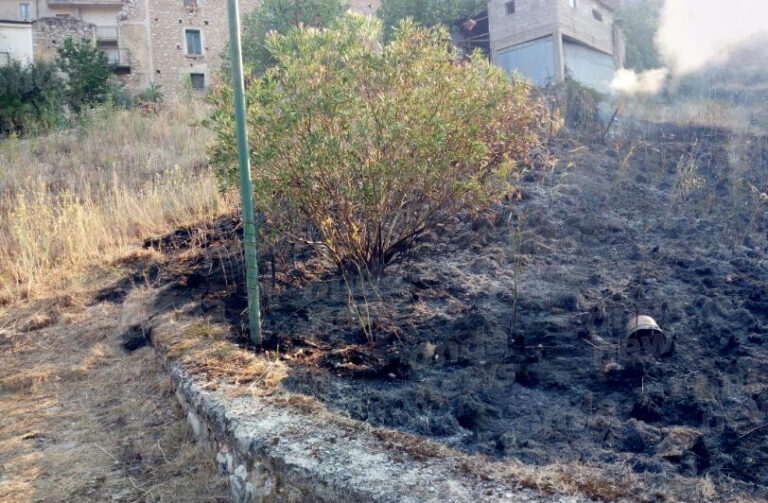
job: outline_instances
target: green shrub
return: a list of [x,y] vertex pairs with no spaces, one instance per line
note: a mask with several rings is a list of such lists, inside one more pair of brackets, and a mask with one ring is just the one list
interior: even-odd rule
[[[510,177],[519,171],[515,162],[539,143],[535,129],[541,108],[529,100],[529,83],[507,78],[504,72],[477,55],[467,62],[458,62],[445,28],[419,28],[409,21],[403,22],[389,45],[380,45],[381,21],[348,13],[327,29],[298,28],[283,36],[269,36],[267,46],[276,63],[263,77],[250,83],[247,93],[251,159],[256,203],[270,229],[283,236],[313,244],[346,271],[365,268],[378,272],[407,253],[417,238],[461,211],[477,212],[508,193]],[[237,169],[231,87],[217,86],[211,98],[217,109],[209,123],[217,135],[208,154],[222,184],[235,184]]]
[[487,0],[383,0],[377,15],[383,20],[386,40],[391,37],[395,28],[399,25],[400,21],[409,17],[421,24],[427,26],[432,26],[440,24],[451,25],[464,17],[473,15],[487,8]]
[[13,61],[10,65],[0,67],[0,134],[17,133],[24,133],[33,128],[41,127],[46,128],[56,125],[63,117],[62,95],[63,83],[56,70],[55,66],[49,63],[41,62],[25,66]]
[[86,39],[76,42],[70,38],[65,40],[62,46],[58,49],[57,64],[60,70],[67,75],[67,102],[73,111],[78,112],[85,106],[95,105],[104,103],[114,96],[115,88],[110,81],[113,74],[114,68],[107,55],[90,41]]
[[263,0],[258,7],[243,17],[243,26],[242,47],[244,63],[257,73],[261,73],[273,63],[270,52],[265,46],[266,36],[271,32],[284,33],[297,26],[302,25],[306,27],[327,27],[335,19],[343,14],[348,8],[347,2],[343,0]]
[[110,84],[110,93],[107,98],[107,104],[108,104],[117,108],[130,109],[134,106],[135,100],[134,96],[126,86],[115,83]]
[[164,102],[164,95],[162,91],[162,86],[152,81],[148,87],[140,93],[135,96],[135,103],[153,103],[158,104]]
[[626,67],[640,71],[653,69],[662,66],[655,39],[658,29],[663,2],[659,0],[641,0],[643,1],[626,2],[621,5],[616,13],[616,18],[620,23],[625,34],[626,46]]

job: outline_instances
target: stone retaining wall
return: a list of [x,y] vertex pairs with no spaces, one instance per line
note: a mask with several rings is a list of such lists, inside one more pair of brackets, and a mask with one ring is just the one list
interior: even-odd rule
[[526,502],[537,501],[582,502],[587,500],[580,497],[544,495],[508,481],[499,481],[467,470],[467,462],[473,458],[459,454],[428,457],[415,456],[398,447],[366,425],[342,418],[336,422],[330,412],[304,412],[273,397],[237,396],[236,387],[222,384],[212,390],[209,383],[201,382],[189,374],[181,364],[174,362],[168,364],[180,403],[196,438],[210,449],[220,471],[229,481],[230,501],[240,503],[271,501],[305,502],[310,501],[345,502],[488,502],[503,501]]

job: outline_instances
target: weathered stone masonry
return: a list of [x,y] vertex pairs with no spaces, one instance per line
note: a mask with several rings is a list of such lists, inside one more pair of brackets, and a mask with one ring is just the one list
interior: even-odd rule
[[[217,71],[221,68],[223,55],[228,47],[228,28],[227,5],[225,0],[191,0],[187,1],[149,0],[149,17],[148,21],[153,65],[151,79],[162,86],[168,94],[179,96],[190,84],[190,74],[202,75],[206,87],[214,81]],[[186,30],[199,30],[203,54],[191,56],[187,50],[185,34]],[[241,12],[247,12],[258,6],[258,0],[240,0]]]
[[72,38],[73,40],[90,39],[94,38],[94,33],[95,25],[76,18],[51,17],[36,20],[33,24],[33,41],[35,58],[51,59],[55,57],[57,50],[67,38]]

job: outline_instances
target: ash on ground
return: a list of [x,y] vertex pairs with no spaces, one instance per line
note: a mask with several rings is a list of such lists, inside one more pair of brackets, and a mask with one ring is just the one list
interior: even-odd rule
[[[590,147],[575,139],[557,139],[551,146],[559,161],[555,169],[530,169],[520,182],[522,198],[480,217],[457,216],[457,221],[421,240],[410,262],[389,269],[382,278],[340,278],[330,265],[305,250],[262,259],[266,332],[292,369],[282,384],[286,390],[314,396],[331,409],[371,423],[423,435],[467,451],[536,464],[569,463],[625,467],[662,485],[669,475],[707,477],[718,485],[766,497],[768,486],[768,137],[734,136],[716,129],[651,126]],[[202,253],[188,264],[194,271],[176,289],[186,297],[200,295],[203,305],[223,305],[233,324],[243,326],[244,295],[236,280],[242,277],[239,258],[217,252],[209,241],[231,239],[238,222],[225,220],[219,232],[205,238]],[[627,321],[641,313],[652,316],[672,339],[665,356],[629,351],[623,341]],[[190,241],[186,234],[147,244],[155,247]]]

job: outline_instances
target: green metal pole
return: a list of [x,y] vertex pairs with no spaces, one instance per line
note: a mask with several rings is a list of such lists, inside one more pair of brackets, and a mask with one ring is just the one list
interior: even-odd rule
[[251,179],[249,150],[246,125],[246,111],[242,65],[240,21],[238,0],[228,0],[228,12],[230,36],[230,51],[234,93],[240,181],[240,190],[242,202],[244,233],[244,248],[246,267],[246,281],[248,301],[250,338],[255,345],[260,345],[262,341],[261,332],[260,298],[258,268],[258,259],[256,237],[256,224],[254,216],[253,188]]

